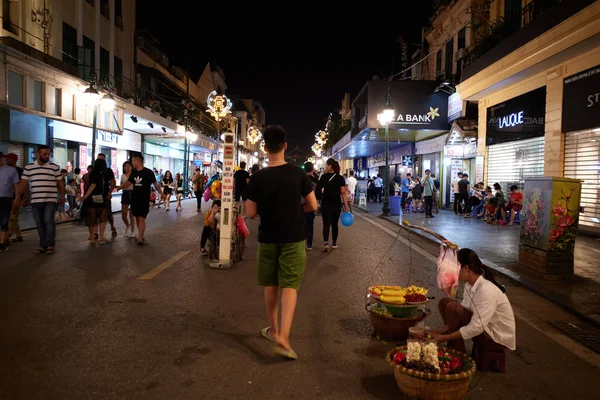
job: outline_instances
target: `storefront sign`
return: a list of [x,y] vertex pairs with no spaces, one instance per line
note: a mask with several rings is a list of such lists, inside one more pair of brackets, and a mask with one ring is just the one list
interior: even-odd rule
[[226,133],[223,148],[223,169],[222,178],[221,209],[221,229],[219,258],[220,262],[226,262],[230,260],[231,238],[231,232],[232,224],[236,222],[233,219],[234,215],[233,210],[233,180],[234,170],[235,148],[235,137],[233,133]]
[[382,128],[376,116],[383,111],[387,87],[391,87],[391,106],[395,111],[395,119],[390,125],[390,129],[439,130],[448,130],[448,95],[442,92],[434,92],[437,86],[437,82],[427,81],[372,81],[368,83],[368,98],[367,127],[374,129]]
[[458,145],[449,145],[444,147],[444,156],[451,158],[472,158],[476,156],[477,152],[477,146],[475,142],[472,142],[468,144]]
[[544,135],[545,125],[546,87],[543,87],[488,108],[487,111],[486,144],[488,145],[536,137]]
[[[117,134],[101,130],[97,130],[97,138],[96,136],[97,145],[126,150],[135,151],[142,151],[142,138],[140,134],[128,130],[124,130],[122,135]],[[92,141],[92,128],[75,124],[73,124],[57,120],[52,120],[53,138],[76,142],[90,144]]]
[[463,102],[461,98],[459,93],[454,93],[448,97],[448,121],[449,123],[453,121],[462,117],[463,107]]
[[412,166],[413,164],[413,162],[412,155],[406,155],[402,156],[402,165],[405,166]]
[[[389,151],[389,165],[399,164],[403,162],[403,156],[410,155],[412,154],[412,149],[410,144],[407,144],[395,149]],[[385,165],[385,153],[381,153],[368,157],[368,168],[373,168]]]
[[562,114],[562,132],[570,132],[596,128],[600,127],[600,65],[597,66],[568,77],[564,79]]

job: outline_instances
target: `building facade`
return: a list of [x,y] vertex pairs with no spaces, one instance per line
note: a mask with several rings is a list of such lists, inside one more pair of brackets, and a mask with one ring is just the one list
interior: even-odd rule
[[600,184],[599,180],[600,150],[600,122],[598,118],[600,83],[600,2],[588,0],[558,1],[504,1],[491,1],[490,20],[503,34],[501,39],[492,35],[475,44],[466,55],[461,83],[456,87],[462,101],[476,103],[478,107],[478,128],[477,155],[484,160],[485,183],[492,184],[499,181],[505,188],[512,184],[521,185],[526,177],[543,176],[569,177],[583,180],[582,204],[584,211],[580,216],[580,229],[600,233]]

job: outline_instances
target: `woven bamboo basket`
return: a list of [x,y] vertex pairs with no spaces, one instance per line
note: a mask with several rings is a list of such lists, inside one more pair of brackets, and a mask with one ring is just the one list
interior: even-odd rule
[[395,379],[398,386],[407,396],[420,400],[458,400],[462,399],[466,396],[472,376],[476,369],[475,362],[467,355],[451,349],[441,349],[451,354],[460,356],[467,369],[457,374],[435,374],[407,369],[392,362],[393,356],[397,351],[406,350],[406,345],[389,351],[386,356],[386,361],[393,366]]
[[387,317],[372,311],[368,311],[372,325],[376,333],[382,338],[390,340],[400,340],[407,339],[409,335],[409,328],[414,326],[419,322],[424,319],[426,315],[423,311],[419,310],[416,315],[406,318],[401,318]]

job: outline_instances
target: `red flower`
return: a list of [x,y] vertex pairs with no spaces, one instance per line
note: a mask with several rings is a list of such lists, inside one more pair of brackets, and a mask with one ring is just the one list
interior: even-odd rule
[[557,222],[557,225],[560,230],[564,230],[571,226],[575,221],[576,220],[572,217],[567,215],[564,215],[559,218]]
[[556,205],[553,210],[553,214],[558,217],[559,217],[565,213],[566,211],[567,210],[560,205]]
[[563,234],[562,230],[558,229],[555,229],[550,232],[550,241],[554,242],[558,240],[562,235]]

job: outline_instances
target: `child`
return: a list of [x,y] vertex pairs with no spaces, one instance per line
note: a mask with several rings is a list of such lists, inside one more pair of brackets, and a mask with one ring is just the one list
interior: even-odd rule
[[208,255],[208,251],[205,249],[206,243],[210,237],[211,233],[215,230],[219,230],[219,223],[221,207],[221,200],[215,200],[212,204],[210,211],[206,213],[205,218],[205,222],[201,238],[201,255]]
[[65,188],[67,195],[67,201],[69,206],[69,210],[67,211],[67,215],[72,218],[76,216],[74,212],[77,207],[77,184],[75,179],[70,178],[68,184]]

